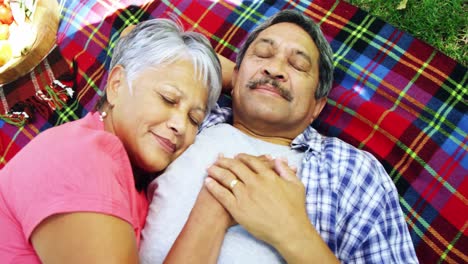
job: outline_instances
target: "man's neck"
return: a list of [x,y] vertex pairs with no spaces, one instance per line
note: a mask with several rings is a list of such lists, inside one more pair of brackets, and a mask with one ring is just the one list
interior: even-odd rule
[[267,136],[260,134],[245,126],[241,123],[234,121],[233,126],[238,129],[242,132],[249,136],[268,142],[275,144],[288,146],[292,143],[292,139],[283,137]]

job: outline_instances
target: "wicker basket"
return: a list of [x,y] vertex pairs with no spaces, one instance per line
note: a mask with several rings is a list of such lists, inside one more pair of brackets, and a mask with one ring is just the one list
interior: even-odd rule
[[55,0],[38,0],[33,19],[32,19],[34,31],[37,32],[35,42],[29,51],[21,57],[13,58],[0,68],[0,85],[9,83],[15,80],[29,72],[41,62],[49,53],[55,45],[56,41],[56,35],[60,16],[59,11],[59,3]]

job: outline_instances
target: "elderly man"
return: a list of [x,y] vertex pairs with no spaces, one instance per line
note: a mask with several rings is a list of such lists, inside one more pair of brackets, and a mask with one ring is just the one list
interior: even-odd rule
[[[150,186],[151,204],[145,227],[140,255],[143,263],[160,263],[171,249],[174,256],[189,263],[282,263],[345,262],[368,263],[417,263],[416,256],[398,200],[398,194],[390,178],[381,165],[371,154],[355,148],[338,139],[322,136],[309,125],[322,111],[332,84],[332,51],[317,25],[309,18],[297,12],[288,10],[280,12],[263,23],[252,32],[239,52],[232,78],[232,109],[220,108],[212,114],[193,145],[160,176]],[[287,166],[284,160],[298,171]],[[232,119],[232,125],[224,123]],[[169,263],[178,259],[166,259]],[[276,160],[271,157],[285,157]]]

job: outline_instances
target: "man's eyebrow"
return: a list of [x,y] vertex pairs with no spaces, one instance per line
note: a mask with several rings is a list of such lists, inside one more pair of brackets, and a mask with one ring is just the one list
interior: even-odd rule
[[274,46],[275,43],[273,39],[267,38],[259,38],[258,42],[262,43],[266,43],[272,46]]

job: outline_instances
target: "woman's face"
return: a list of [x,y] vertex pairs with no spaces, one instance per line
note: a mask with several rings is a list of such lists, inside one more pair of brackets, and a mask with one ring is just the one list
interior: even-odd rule
[[193,143],[199,126],[205,117],[208,92],[202,81],[197,79],[192,62],[187,60],[179,60],[172,64],[162,67],[145,69],[132,81],[132,93],[127,84],[126,71],[120,66],[115,67],[111,72],[108,79],[107,89],[108,103],[108,116],[105,120],[105,128],[116,135],[123,143],[133,165],[147,172],[157,172],[163,170],[189,146]]

